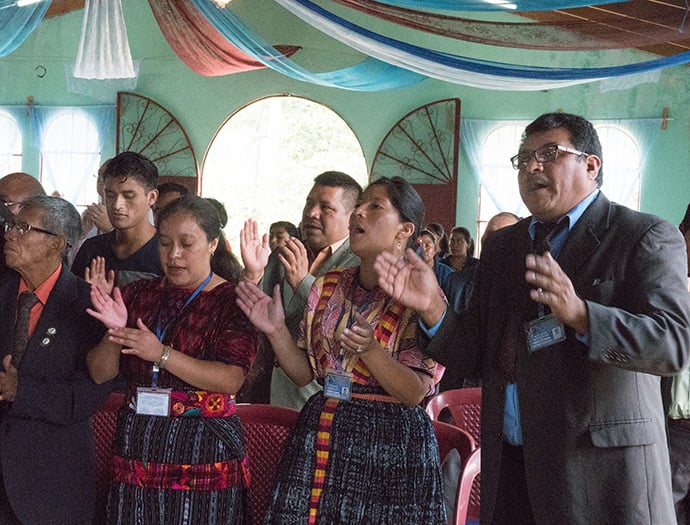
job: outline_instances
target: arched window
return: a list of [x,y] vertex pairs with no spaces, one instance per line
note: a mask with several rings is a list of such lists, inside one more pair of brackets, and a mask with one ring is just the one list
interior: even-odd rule
[[[517,178],[517,173],[512,167],[508,159],[517,153],[525,123],[500,124],[487,134],[481,150],[481,160],[482,178],[491,181],[491,187],[482,183],[480,191],[478,238],[483,234],[486,223],[491,217],[500,211],[510,211],[521,216],[531,215],[520,199]],[[640,145],[630,132],[620,125],[593,122],[599,136],[605,160],[602,191],[610,200],[638,210],[640,204],[641,152]]]
[[97,197],[96,186],[96,177],[100,161],[100,144],[97,127],[91,119],[81,111],[69,110],[58,114],[47,123],[41,145],[41,181],[47,194],[58,193],[79,208],[96,201]]
[[359,141],[346,123],[333,111],[321,104],[303,98],[291,96],[271,96],[251,103],[230,116],[218,131],[211,144],[203,162],[201,185],[202,196],[215,198],[225,205],[229,218],[225,232],[235,252],[239,254],[239,232],[246,218],[253,218],[258,221],[260,232],[267,232],[271,222],[286,220],[298,226],[306,197],[317,175],[328,170],[342,171],[352,176],[363,186],[367,184],[368,177],[366,164]]
[[18,124],[14,118],[5,112],[0,112],[0,174],[5,174],[20,171],[22,171],[22,136],[20,128]]

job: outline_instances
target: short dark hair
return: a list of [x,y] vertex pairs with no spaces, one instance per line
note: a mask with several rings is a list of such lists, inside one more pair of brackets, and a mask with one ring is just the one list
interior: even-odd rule
[[386,189],[389,199],[394,207],[398,210],[401,220],[405,222],[411,222],[414,226],[414,234],[409,237],[407,247],[414,247],[416,244],[416,237],[421,233],[425,215],[425,206],[420,196],[411,184],[399,176],[396,176],[391,178],[383,177],[377,179],[369,184],[369,187],[377,185],[381,185]]
[[275,228],[284,228],[288,234],[292,237],[299,237],[298,229],[294,224],[288,221],[276,221],[269,226],[269,231]]
[[529,136],[535,133],[540,133],[562,128],[568,131],[573,147],[589,154],[598,156],[601,160],[601,164],[596,180],[599,188],[603,183],[603,158],[602,149],[597,131],[591,123],[583,117],[573,114],[558,112],[542,114],[541,116],[527,126],[522,136],[522,143]]
[[104,180],[111,178],[119,178],[123,181],[131,177],[136,180],[145,188],[147,192],[157,188],[158,180],[158,171],[156,165],[146,157],[136,152],[130,151],[126,151],[117,155],[108,161],[103,173]]
[[180,194],[180,195],[184,195],[190,192],[188,188],[181,184],[174,182],[163,182],[157,186],[158,193],[159,197],[166,193],[172,193],[176,192]]
[[352,177],[342,172],[336,171],[326,171],[314,178],[314,186],[321,186],[343,188],[345,200],[350,207],[354,208],[361,197],[362,191],[361,185]]
[[47,230],[65,238],[66,244],[62,254],[64,258],[71,247],[76,246],[82,234],[81,219],[80,215],[76,208],[68,201],[59,197],[41,195],[31,197],[22,203],[22,210],[39,209],[42,213],[41,220],[43,229]]

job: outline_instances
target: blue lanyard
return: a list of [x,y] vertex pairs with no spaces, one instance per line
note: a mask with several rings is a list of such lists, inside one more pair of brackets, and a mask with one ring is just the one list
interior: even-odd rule
[[[185,309],[199,294],[210,281],[213,275],[212,270],[205,279],[193,292],[182,307],[177,312],[173,318],[162,328],[161,315],[161,310],[158,312],[155,332],[158,339],[162,342],[167,332],[168,328],[174,324],[179,318]],[[158,379],[159,367],[154,364],[153,366],[152,383],[152,387],[156,388]]]

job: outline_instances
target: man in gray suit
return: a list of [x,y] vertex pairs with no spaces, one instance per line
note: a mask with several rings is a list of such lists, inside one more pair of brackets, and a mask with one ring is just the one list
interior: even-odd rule
[[439,297],[431,271],[408,249],[409,263],[382,256],[376,261],[381,284],[390,294],[418,310],[423,328],[431,338],[425,352],[448,367],[480,371],[483,381],[482,430],[482,524],[666,524],[675,523],[659,376],[676,374],[688,364],[690,344],[690,296],[685,287],[687,265],[683,237],[673,225],[657,217],[632,211],[609,201],[599,190],[602,182],[602,152],[596,132],[589,122],[575,115],[556,113],[543,115],[527,127],[518,153],[511,161],[517,170],[521,197],[533,215],[490,236],[484,248],[475,290],[468,308],[456,315]]
[[[305,310],[309,290],[316,279],[333,268],[357,266],[360,259],[351,252],[349,242],[349,219],[361,194],[361,186],[350,176],[338,171],[327,171],[317,176],[306,199],[300,226],[302,240],[293,237],[281,248],[271,253],[264,269],[259,261],[269,253],[266,235],[261,241],[256,234],[249,235],[245,228],[241,241],[242,257],[245,264],[245,278],[259,283],[265,293],[272,294],[275,286],[280,284],[287,325],[294,339],[299,336],[299,326]],[[242,401],[254,402],[261,401],[261,393],[256,391],[255,386],[262,384],[261,377],[271,374],[270,387],[270,404],[301,409],[307,399],[321,388],[315,381],[301,388],[295,385],[279,367],[273,367],[274,360],[273,351],[265,339],[260,346],[255,364],[250,372],[240,397]],[[247,244],[251,235],[251,247]]]

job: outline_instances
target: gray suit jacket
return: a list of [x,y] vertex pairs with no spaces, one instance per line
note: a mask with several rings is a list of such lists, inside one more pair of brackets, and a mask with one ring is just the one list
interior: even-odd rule
[[[589,344],[581,343],[570,328],[565,341],[531,353],[521,344],[516,363],[526,477],[535,518],[539,524],[675,524],[659,377],[674,374],[687,365],[690,346],[690,296],[687,292],[685,242],[675,226],[654,216],[638,213],[610,202],[601,194],[572,228],[557,260],[571,279],[578,295],[586,301],[590,321]],[[477,285],[469,308],[458,315],[450,310],[425,352],[445,365],[471,371],[477,366],[483,377],[482,437],[482,523],[491,523],[496,500],[501,453],[505,382],[497,366],[508,318],[522,311],[522,322],[534,318],[536,309],[528,295],[524,259],[530,248],[527,218],[517,224],[496,232],[483,250]]]
[[[18,368],[18,385],[15,401],[11,403],[1,402],[0,431],[0,462],[6,493],[17,517],[24,523],[70,523],[91,518],[94,512],[95,484],[90,417],[100,406],[112,387],[112,381],[98,386],[88,376],[85,361],[85,354],[99,342],[105,331],[104,326],[84,311],[90,305],[89,284],[74,275],[64,266],[50,295]],[[19,275],[9,270],[0,280],[0,359],[12,351]]]

